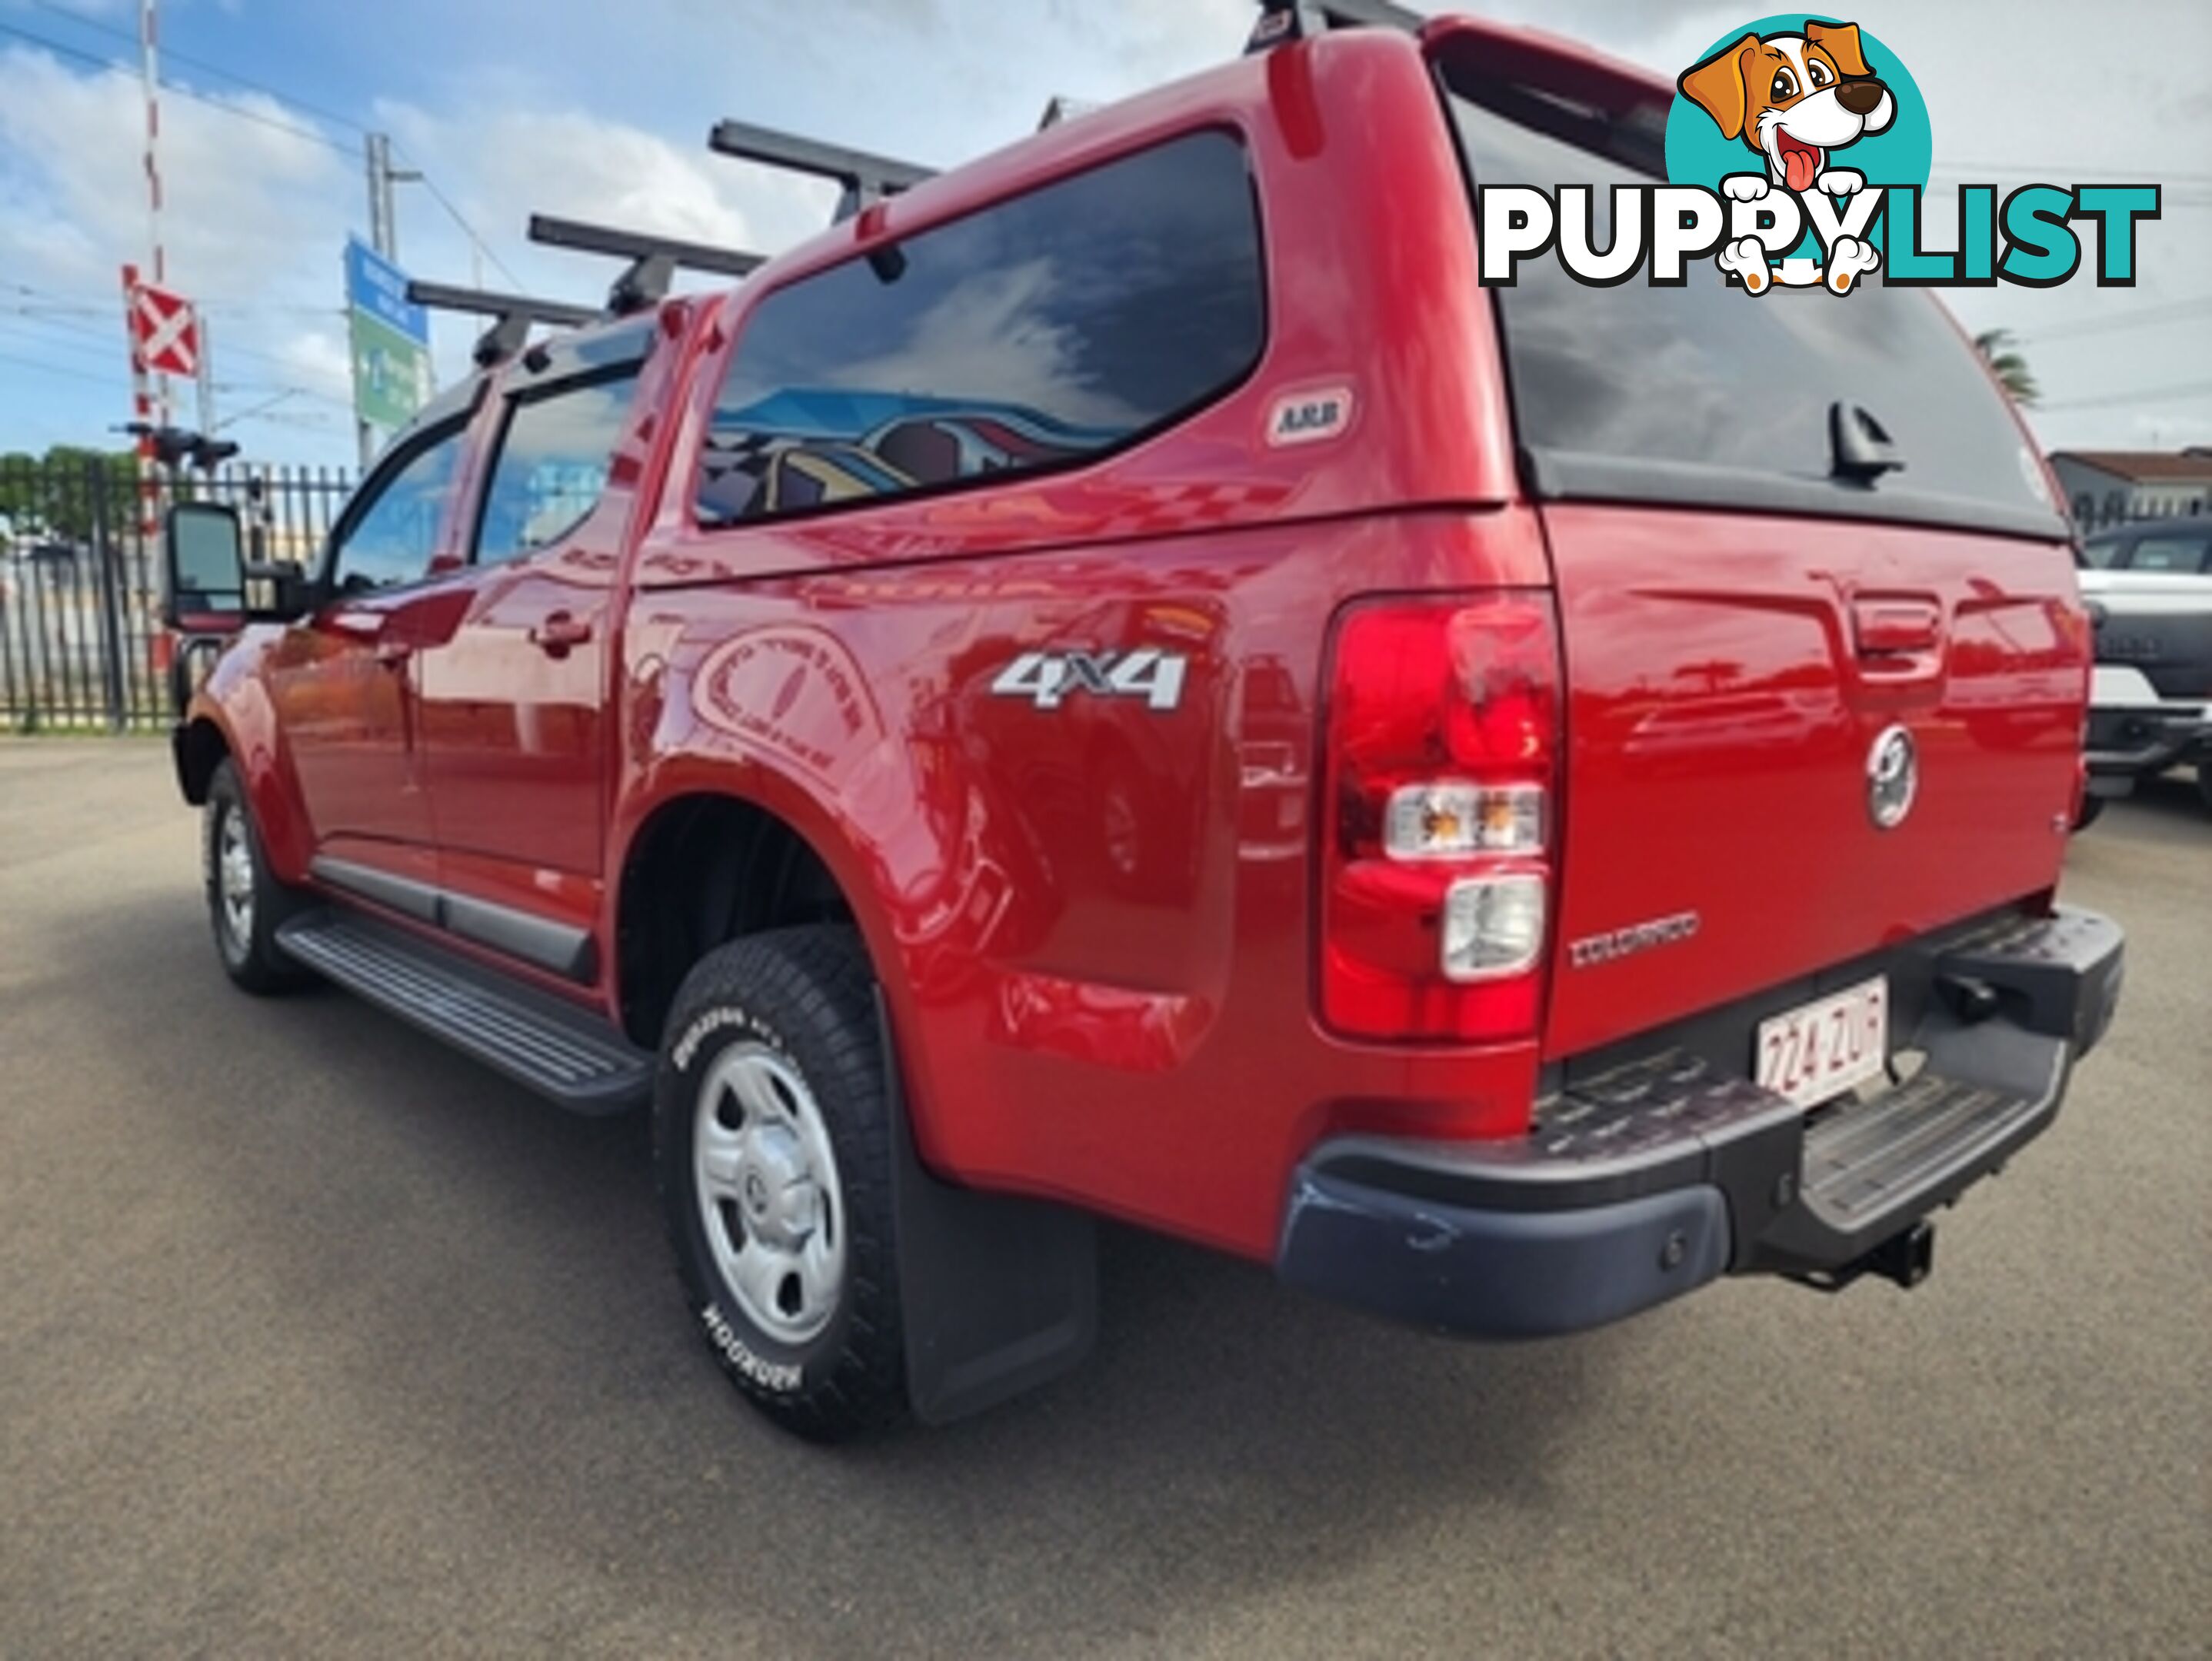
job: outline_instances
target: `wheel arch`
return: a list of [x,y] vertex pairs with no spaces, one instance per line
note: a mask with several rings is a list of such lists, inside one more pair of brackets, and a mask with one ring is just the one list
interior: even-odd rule
[[621,847],[613,892],[614,1001],[620,1022],[634,1041],[648,1047],[658,1045],[662,1023],[684,977],[708,949],[764,930],[827,921],[850,923],[860,931],[878,982],[884,984],[894,957],[858,852],[823,820],[721,785],[696,783],[662,796],[638,815]]
[[205,688],[191,700],[172,740],[179,786],[187,803],[202,807],[216,769],[228,758],[238,771],[272,873],[282,882],[295,885],[305,882],[313,838],[288,765],[283,761],[273,713],[260,685],[250,680],[234,687],[220,700]]
[[188,805],[204,806],[216,768],[232,754],[230,742],[220,724],[204,712],[195,712],[178,727],[173,742],[173,755],[179,791]]

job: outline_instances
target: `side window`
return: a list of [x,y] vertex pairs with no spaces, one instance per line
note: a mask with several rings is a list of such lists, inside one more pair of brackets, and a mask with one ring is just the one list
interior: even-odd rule
[[796,282],[765,298],[747,321],[716,404],[697,486],[701,521],[724,524],[1088,459],[1191,412],[1243,379],[1257,361],[1264,336],[1264,289],[1257,210],[1242,145],[1225,133],[1207,130],[1064,179]]
[[357,593],[412,583],[427,574],[463,448],[465,427],[458,426],[367,487],[364,502],[342,532],[334,549],[333,588],[339,594]]
[[2203,573],[2212,568],[2208,563],[2208,552],[2212,550],[2212,539],[2201,536],[2145,535],[2135,543],[2130,564],[2130,570]]
[[495,564],[523,556],[563,540],[597,506],[608,481],[611,456],[626,424],[639,372],[634,365],[602,376],[531,391],[511,404],[479,523],[474,556],[479,564]]

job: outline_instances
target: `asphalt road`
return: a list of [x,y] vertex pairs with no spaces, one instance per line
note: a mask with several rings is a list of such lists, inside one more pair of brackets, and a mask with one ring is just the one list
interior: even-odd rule
[[1023,1403],[954,1429],[827,1452],[773,1434],[726,1389],[683,1315],[659,1234],[639,1125],[571,1121],[339,993],[260,1004],[231,991],[212,958],[197,888],[196,821],[171,795],[163,749],[140,742],[0,744],[0,1655],[585,1652],[631,1655],[1141,1654],[2204,1655],[2212,1635],[2212,825],[2183,788],[2114,808],[2073,851],[2067,894],[2118,915],[2132,935],[2127,1000],[2052,1132],[1942,1223],[1934,1280],[1910,1295],[1868,1283],[1833,1299],[1773,1282],[1728,1282],[1620,1328],[1544,1346],[1492,1349],[1421,1338],[1286,1294],[1260,1271],[1127,1233],[1107,1241],[1102,1350],[1085,1372]]

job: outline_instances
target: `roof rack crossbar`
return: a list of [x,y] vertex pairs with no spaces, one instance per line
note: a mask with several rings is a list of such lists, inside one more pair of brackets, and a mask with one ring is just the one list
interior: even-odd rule
[[677,269],[688,269],[743,278],[764,263],[761,256],[708,244],[696,243],[534,213],[528,222],[528,238],[539,244],[626,258],[632,263],[611,288],[607,310],[621,317],[648,307],[666,297]]
[[1391,0],[1320,0],[1319,8],[1333,27],[1371,27],[1419,32],[1431,20],[1406,6],[1391,3]]
[[1310,38],[1332,28],[1365,27],[1418,32],[1430,21],[1425,15],[1388,0],[1260,0],[1261,15],[1247,42],[1247,53],[1262,52],[1292,40]]
[[830,144],[735,120],[723,120],[709,133],[708,146],[714,152],[833,180],[844,189],[835,218],[841,222],[880,198],[910,188],[933,176],[933,170],[878,155]]
[[531,325],[539,323],[557,326],[579,326],[596,320],[601,314],[590,307],[525,296],[480,290],[414,279],[408,284],[407,295],[412,303],[431,308],[495,318],[494,325],[478,338],[472,350],[472,361],[486,369],[514,355],[525,345]]

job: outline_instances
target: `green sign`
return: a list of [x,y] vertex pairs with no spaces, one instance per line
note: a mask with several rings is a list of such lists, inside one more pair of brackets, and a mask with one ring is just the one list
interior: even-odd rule
[[404,426],[434,391],[427,312],[408,298],[408,278],[398,265],[356,239],[349,239],[344,258],[356,415],[362,421],[388,430]]
[[428,348],[359,308],[349,312],[355,410],[361,420],[390,430],[405,425],[430,397],[434,387]]

